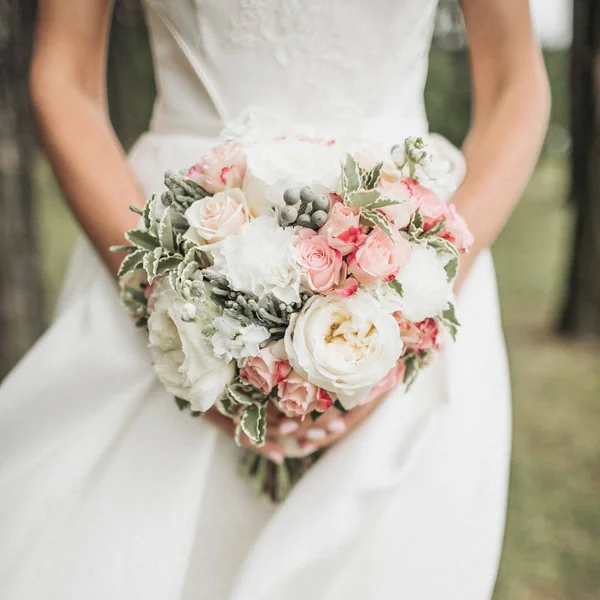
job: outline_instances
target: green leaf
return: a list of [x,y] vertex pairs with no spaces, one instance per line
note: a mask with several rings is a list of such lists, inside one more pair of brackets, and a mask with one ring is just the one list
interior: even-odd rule
[[157,270],[160,259],[162,255],[162,248],[158,247],[159,248],[155,248],[153,252],[149,252],[145,255],[142,263],[147,275],[148,283],[152,283],[157,274]]
[[143,216],[143,210],[138,207],[139,206],[133,205],[129,205],[129,210],[141,216],[142,214]]
[[422,365],[420,360],[417,355],[409,356],[405,361],[405,368],[404,377],[403,381],[406,386],[406,390],[409,390],[415,380]]
[[165,212],[158,227],[158,238],[163,248],[170,252],[175,252],[174,239],[174,235],[172,221],[172,214],[173,210],[172,207],[168,207]]
[[255,446],[260,447],[264,445],[266,438],[266,409],[264,405],[260,405],[252,404],[244,409],[240,419],[240,425],[241,429]]
[[361,180],[357,163],[353,156],[347,153],[345,161],[342,166],[342,185],[343,195],[345,196],[351,192],[355,191],[360,188]]
[[455,308],[454,304],[450,303],[448,307],[442,314],[442,322],[446,328],[453,339],[456,340],[460,325],[455,313]]
[[148,232],[138,229],[133,229],[126,232],[125,235],[126,239],[139,248],[147,250],[153,250],[159,246],[158,240]]
[[339,399],[336,399],[333,405],[336,408],[340,411],[343,412],[347,412],[347,411]]
[[361,170],[361,176],[363,187],[367,189],[373,189],[377,183],[383,166],[383,161],[375,165],[371,170]]
[[397,279],[394,279],[389,282],[389,284],[399,296],[403,297],[403,288],[401,284]]
[[444,268],[446,272],[449,282],[454,280],[458,274],[459,264],[459,260],[457,257],[453,257],[447,263]]
[[317,421],[324,413],[321,412],[316,410],[312,410],[314,411],[311,411],[310,415],[313,422]]
[[174,399],[176,404],[179,409],[180,410],[184,410],[189,406],[189,402],[179,397],[175,396]]
[[145,229],[149,232],[154,233],[152,230],[153,228],[152,217],[154,204],[156,199],[155,195],[152,195],[146,202],[144,206],[143,213],[143,220]]
[[388,206],[392,206],[404,204],[407,201],[403,200],[397,200],[390,198],[381,197],[377,200],[369,205],[368,208],[373,209],[378,209],[383,208]]
[[362,209],[360,215],[362,220],[368,222],[366,223],[374,227],[379,227],[388,237],[393,238],[393,231],[391,225],[387,219],[384,215],[374,210],[368,209]]
[[356,207],[365,208],[369,207],[380,198],[380,192],[377,190],[358,190],[349,193],[346,197],[345,204],[350,207]]
[[114,245],[109,248],[110,252],[116,253],[123,252],[130,252],[137,249],[135,248],[137,247],[130,245]]
[[176,270],[181,261],[181,256],[175,255],[161,258],[158,262],[156,269],[156,276],[162,276],[167,272]]
[[230,396],[226,392],[220,399],[216,404],[216,407],[219,412],[225,416],[232,418],[236,415],[236,406]]
[[441,232],[445,225],[444,221],[440,221],[434,225],[429,229],[423,233],[423,237],[432,237],[436,236]]
[[422,230],[424,225],[424,220],[422,216],[421,212],[418,208],[414,214],[411,220],[411,224],[414,228],[418,230]]
[[443,253],[448,254],[458,259],[459,257],[459,252],[457,248],[449,241],[439,237],[435,237],[427,240],[427,245],[435,250],[439,253]]
[[238,386],[234,384],[231,384],[226,386],[226,391],[229,396],[234,403],[238,405],[246,405],[248,406],[256,403],[255,398],[250,394],[246,393]]
[[129,272],[133,271],[141,265],[146,254],[146,250],[136,250],[126,256],[122,262],[120,268],[118,272],[118,277],[121,277]]

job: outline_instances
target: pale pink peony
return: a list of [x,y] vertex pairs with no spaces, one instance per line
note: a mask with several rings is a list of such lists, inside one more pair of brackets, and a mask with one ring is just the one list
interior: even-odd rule
[[369,284],[381,281],[388,282],[394,279],[399,270],[410,261],[411,248],[409,242],[396,231],[391,238],[379,228],[375,228],[366,238],[364,242],[348,259],[348,272],[353,275],[363,285]]
[[205,189],[208,193],[213,194],[227,188],[241,187],[246,171],[246,158],[239,144],[235,142],[230,142],[214,148],[186,173],[187,177]]
[[416,200],[418,207],[425,222],[425,230],[437,223],[445,219],[448,212],[448,207],[443,201],[439,199],[435,193],[429,189],[421,185],[415,179],[405,178],[402,183],[407,187],[411,199]]
[[381,381],[376,384],[369,392],[361,404],[364,405],[379,399],[393,389],[403,380],[405,369],[405,361],[399,360],[396,364]]
[[253,386],[261,391],[265,394],[269,394],[273,388],[287,377],[291,371],[291,367],[287,361],[279,360],[273,352],[274,343],[262,348],[258,356],[249,357],[240,371],[240,376]]
[[455,205],[448,205],[448,210],[444,226],[442,237],[454,244],[461,252],[468,252],[474,242],[474,238],[462,216],[457,211]]
[[302,269],[302,281],[305,286],[318,293],[324,293],[332,289],[339,284],[343,263],[341,251],[330,247],[326,239],[320,236],[314,230],[303,228],[297,232],[298,241],[296,245],[298,252],[298,263]]
[[202,246],[212,245],[219,242],[231,235],[236,235],[249,220],[250,216],[244,193],[241,189],[234,188],[223,191],[196,201],[186,210],[185,216],[190,226],[184,237]]
[[319,235],[325,238],[329,246],[338,250],[345,256],[354,250],[364,237],[364,233],[362,228],[359,224],[359,214],[358,210],[347,207],[336,194],[330,194],[332,205],[327,223],[319,230]]
[[399,315],[397,319],[400,330],[400,337],[404,344],[404,353],[411,351],[418,353],[431,350],[439,350],[441,346],[439,339],[439,328],[437,322],[432,318],[428,318],[418,323],[415,323],[411,321],[405,320]]
[[301,377],[293,370],[285,379],[278,384],[279,408],[287,417],[296,417],[305,416],[310,410],[311,406],[317,399],[318,388]]

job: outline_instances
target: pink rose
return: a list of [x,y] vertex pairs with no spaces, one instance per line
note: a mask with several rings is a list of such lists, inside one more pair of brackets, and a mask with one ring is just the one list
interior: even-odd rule
[[404,353],[411,351],[418,353],[431,350],[438,350],[441,346],[438,339],[439,335],[439,328],[437,322],[432,318],[428,318],[418,323],[406,320],[399,317],[398,322],[400,330],[400,336],[404,344]]
[[317,399],[317,387],[300,377],[296,372],[292,371],[285,379],[278,384],[279,406],[280,410],[288,417],[294,417],[305,416],[309,411],[311,406]]
[[241,188],[246,169],[246,158],[239,145],[235,142],[231,142],[214,148],[194,166],[188,172],[187,177],[205,189],[208,193],[213,194],[226,188],[236,187]]
[[299,254],[298,263],[302,268],[302,281],[310,289],[318,293],[327,292],[339,284],[341,271],[343,263],[342,255],[340,251],[329,246],[326,239],[320,236],[314,231],[304,227],[297,232],[298,241],[296,245]]
[[279,360],[273,352],[274,343],[262,348],[258,356],[249,357],[240,371],[240,376],[253,386],[261,391],[265,394],[269,394],[273,388],[287,377],[291,371],[291,367],[287,361]]
[[325,238],[329,246],[340,251],[342,255],[346,255],[353,251],[364,237],[364,233],[362,228],[359,224],[359,216],[358,211],[346,206],[336,194],[330,194],[332,205],[327,223],[319,230],[319,235]]
[[392,239],[379,228],[375,228],[367,237],[363,244],[348,258],[348,272],[353,275],[360,283],[364,285],[381,281],[390,281],[395,278],[399,270],[409,262],[411,252],[410,243],[397,232],[395,230]]
[[442,237],[452,243],[462,252],[468,252],[474,242],[474,238],[462,216],[457,211],[455,205],[448,205],[448,211],[447,213]]
[[401,204],[387,206],[380,209],[391,222],[395,225],[396,229],[402,229],[408,226],[412,216],[418,207],[418,201],[411,195],[411,191],[405,179],[393,181],[382,179],[379,187],[383,197],[389,198],[400,201]]
[[425,229],[429,228],[440,221],[444,220],[448,211],[447,205],[439,199],[435,193],[421,185],[415,179],[405,178],[402,182],[407,188],[410,194],[410,198],[416,201],[422,215],[425,221]]
[[403,380],[405,369],[405,361],[399,360],[396,364],[381,381],[376,384],[369,392],[361,404],[362,405],[368,404],[373,401],[379,399],[393,389]]
[[314,404],[310,408],[319,412],[323,413],[330,409],[333,405],[334,401],[330,393],[318,387],[317,398]]
[[227,237],[238,233],[249,220],[249,211],[244,193],[241,189],[234,188],[223,191],[196,201],[185,211],[185,216],[190,226],[184,237],[202,246],[206,246],[218,243]]

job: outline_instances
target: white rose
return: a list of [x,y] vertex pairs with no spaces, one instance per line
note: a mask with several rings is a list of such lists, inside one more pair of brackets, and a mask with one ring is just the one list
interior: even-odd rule
[[340,161],[342,153],[338,145],[317,141],[304,141],[293,137],[282,140],[257,144],[247,148],[247,170],[243,186],[252,214],[257,215],[270,214],[274,207],[284,206],[282,195],[287,187],[320,184],[329,190],[337,189],[341,171]]
[[371,388],[386,376],[401,355],[402,345],[397,324],[393,316],[380,307],[376,299],[366,291],[361,290],[347,298],[336,294],[312,296],[300,312],[293,317],[285,337],[285,346],[289,361],[295,371],[311,383],[336,395],[346,409],[354,408],[365,398]]
[[400,309],[404,318],[416,322],[420,322],[427,318],[439,316],[448,306],[449,301],[453,298],[452,282],[449,282],[445,268],[446,261],[432,249],[411,243],[412,251],[409,263],[400,270],[396,278],[402,287],[402,295],[400,305]]
[[218,316],[218,312],[210,302],[197,302],[195,314],[196,322],[186,322],[183,317],[189,312],[188,302],[174,292],[167,281],[163,279],[153,293],[154,307],[148,321],[150,351],[152,355],[157,376],[169,392],[189,402],[193,410],[206,412],[219,398],[225,387],[235,377],[235,363],[226,361],[215,356],[210,341],[204,334],[204,329]]
[[240,188],[231,188],[196,201],[185,211],[185,216],[190,226],[183,237],[203,247],[204,251],[213,250],[217,244],[228,236],[237,234],[240,230],[249,220],[249,211],[244,193]]
[[252,293],[259,297],[271,293],[285,303],[297,302],[300,298],[299,291],[301,276],[300,268],[297,263],[297,250],[294,244],[295,236],[293,228],[281,228],[273,217],[261,216],[251,221],[243,227],[237,236],[231,236],[222,241],[214,253],[214,261],[213,270],[226,277],[235,290]]

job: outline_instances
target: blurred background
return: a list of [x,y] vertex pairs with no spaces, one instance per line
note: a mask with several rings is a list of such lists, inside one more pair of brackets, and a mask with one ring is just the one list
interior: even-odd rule
[[[514,396],[513,463],[506,540],[495,600],[591,600],[600,598],[600,266],[600,2],[596,0],[531,0],[531,8],[551,82],[553,103],[551,121],[540,162],[516,212],[493,248],[498,274],[502,308],[512,372]],[[10,369],[50,322],[73,243],[79,233],[38,146],[27,100],[26,77],[36,5],[32,0],[0,0],[0,258],[0,378]],[[154,95],[152,69],[142,11],[137,0],[117,0],[108,67],[109,95],[114,127],[127,148],[147,125]],[[455,0],[440,0],[426,94],[431,126],[459,146],[467,130],[470,110],[469,73],[466,42],[460,12]]]

